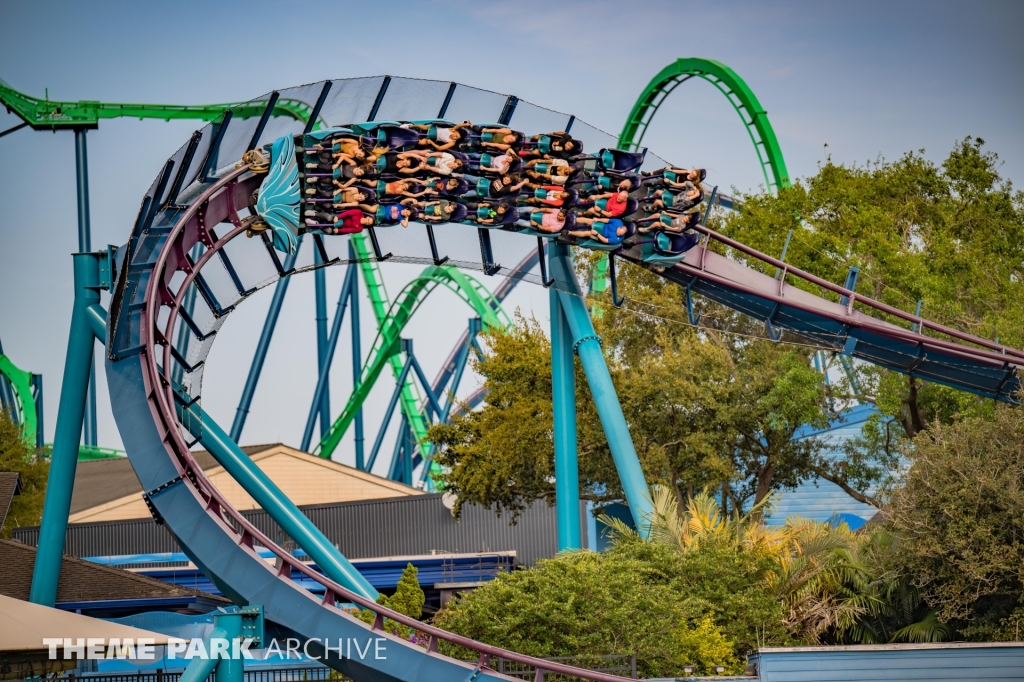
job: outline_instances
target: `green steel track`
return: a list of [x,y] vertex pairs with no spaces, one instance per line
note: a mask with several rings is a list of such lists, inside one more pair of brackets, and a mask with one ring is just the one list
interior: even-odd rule
[[13,363],[6,355],[0,355],[0,374],[7,379],[13,389],[16,403],[15,409],[25,440],[34,446],[36,442],[37,422],[37,415],[34,397],[31,390],[32,378],[32,373],[18,368]]
[[732,69],[718,61],[700,58],[680,58],[667,66],[652,79],[634,105],[619,138],[619,148],[633,150],[638,148],[654,115],[667,96],[680,84],[695,77],[704,79],[716,87],[731,103],[743,122],[754,146],[765,178],[766,188],[770,191],[790,186],[790,179],[778,141],[765,111],[751,89]]
[[[231,110],[234,117],[249,118],[261,116],[266,107],[267,100],[253,100],[248,102],[202,105],[137,104],[107,103],[92,101],[55,101],[29,96],[18,91],[0,79],[0,101],[11,112],[16,114],[35,130],[46,130],[96,128],[101,119],[128,118],[170,120],[189,119],[209,122],[221,120],[225,112]],[[272,116],[284,116],[305,122],[312,110],[305,102],[281,98],[275,105]]]
[[[381,283],[376,294],[370,289],[379,323],[379,330],[356,388],[342,412],[332,425],[315,450],[320,457],[330,458],[385,366],[389,364],[397,378],[404,365],[400,350],[401,333],[416,311],[431,293],[443,286],[454,293],[480,316],[484,330],[507,329],[512,324],[495,297],[479,282],[453,267],[429,266],[421,275],[405,286],[394,303],[378,313],[375,307],[386,302],[387,298]],[[429,426],[421,400],[411,378],[402,389],[401,404],[417,442],[422,442]],[[358,258],[368,249],[363,235],[353,235],[359,237],[353,241]],[[364,261],[364,277],[369,270],[365,265],[372,265],[379,276],[375,261]]]

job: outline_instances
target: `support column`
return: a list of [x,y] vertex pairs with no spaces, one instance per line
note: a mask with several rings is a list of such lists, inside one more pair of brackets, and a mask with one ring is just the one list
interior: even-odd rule
[[[315,284],[316,330],[318,358],[318,374],[325,374],[325,366],[328,362],[327,301],[326,284],[326,274],[324,268],[314,270]],[[325,436],[332,423],[330,412],[329,383],[324,383],[319,406],[319,422],[321,438]],[[318,249],[314,251],[317,264],[322,263]]]
[[558,551],[581,548],[576,406],[573,347],[573,337],[556,290],[549,287],[551,327],[554,462],[555,473]]
[[[78,252],[83,254],[91,252],[91,234],[88,179],[86,129],[77,127],[74,131],[75,139],[78,221]],[[95,362],[94,355],[90,355],[89,363],[90,375],[88,381],[87,406],[84,420],[83,437],[84,444],[94,446],[98,445],[97,428]]]
[[564,316],[571,330],[576,353],[580,358],[597,411],[628,503],[637,528],[643,533],[653,509],[649,489],[643,472],[618,398],[605,361],[600,341],[595,331],[574,273],[568,246],[551,241],[549,247],[551,275],[557,279],[554,287],[565,288],[557,292]]
[[242,614],[237,612],[219,613],[214,615],[214,625],[216,629],[223,629],[225,638],[228,642],[228,657],[217,662],[215,673],[215,682],[244,682],[244,659],[240,657],[236,659],[231,654],[239,648],[233,643],[242,641]]
[[48,481],[30,597],[30,602],[52,607],[56,597],[77,462],[79,444],[86,410],[86,394],[91,373],[90,368],[93,358],[94,336],[88,317],[89,307],[99,303],[99,259],[96,254],[81,253],[73,255],[75,294]]
[[[359,277],[356,271],[355,254],[354,248],[350,239],[348,247],[348,255],[351,263],[349,267],[352,280],[351,285],[350,313],[352,366],[353,378],[353,394],[359,389],[362,367],[359,284]],[[364,470],[364,427],[362,406],[356,413],[353,424],[354,430],[355,461],[357,469]]]

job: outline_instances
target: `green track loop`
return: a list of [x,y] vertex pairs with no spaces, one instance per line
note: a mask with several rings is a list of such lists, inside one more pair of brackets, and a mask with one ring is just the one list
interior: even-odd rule
[[[400,350],[401,333],[416,311],[431,293],[441,287],[447,288],[458,296],[481,317],[484,330],[505,329],[511,326],[511,322],[498,302],[482,284],[453,267],[430,266],[417,278],[405,286],[391,307],[378,313],[379,331],[369,354],[369,361],[364,367],[356,389],[350,397],[344,409],[315,450],[320,457],[330,458],[387,363],[398,377],[405,362]],[[402,389],[402,408],[418,443],[425,438],[429,424],[414,383],[411,378]],[[386,300],[386,293],[382,295],[371,290],[371,299],[375,305]],[[367,244],[353,240],[357,256],[362,258],[361,249],[365,252]],[[378,264],[371,259],[362,261],[365,275],[370,265],[375,272]],[[377,287],[383,289],[382,282]]]
[[740,116],[754,145],[765,178],[766,188],[771,191],[790,186],[790,179],[780,147],[766,113],[751,89],[732,69],[718,61],[700,58],[680,58],[667,66],[651,80],[635,104],[619,137],[619,148],[633,151],[639,147],[648,126],[658,108],[677,85],[693,77],[701,78],[709,82],[725,95]]
[[32,373],[16,367],[6,355],[0,355],[0,375],[6,378],[14,390],[14,396],[16,401],[15,410],[26,441],[34,447],[36,442],[37,420],[37,415],[34,397],[31,390],[32,378]]

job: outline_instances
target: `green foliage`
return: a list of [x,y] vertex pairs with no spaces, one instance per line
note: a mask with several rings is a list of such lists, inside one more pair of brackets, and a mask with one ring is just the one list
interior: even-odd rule
[[[820,463],[820,444],[814,439],[794,440],[792,436],[803,424],[826,425],[828,405],[820,374],[811,368],[806,351],[761,341],[724,345],[717,334],[655,325],[642,316],[624,317],[609,310],[598,325],[609,349],[609,367],[647,480],[669,486],[681,497],[697,490],[726,483],[734,505],[763,500],[772,489],[791,488],[813,475]],[[429,437],[438,448],[437,460],[446,471],[441,477],[445,488],[458,496],[459,504],[474,502],[516,515],[536,499],[554,500],[550,356],[550,342],[536,321],[519,318],[515,329],[489,335],[486,359],[474,366],[484,376],[488,394],[486,407],[457,416],[451,424],[432,427]],[[602,503],[623,498],[618,476],[581,367],[577,361],[577,430],[582,498]]]
[[[911,152],[894,162],[881,161],[861,167],[824,163],[815,176],[780,190],[777,196],[764,194],[744,197],[744,211],[729,215],[720,229],[726,234],[768,254],[780,255],[789,228],[794,229],[786,261],[832,282],[842,283],[850,264],[860,267],[858,291],[912,314],[919,299],[923,301],[922,315],[951,327],[1020,347],[1024,341],[1024,205],[1024,196],[998,175],[998,156],[983,149],[983,140],[968,138],[957,144],[944,162],[938,166]],[[895,417],[911,438],[935,421],[948,422],[956,415],[991,411],[991,406],[965,393],[874,368],[861,368],[862,394],[875,401],[886,416]],[[794,279],[789,282],[821,294],[817,288]]]
[[471,593],[456,599],[435,616],[434,624],[447,630],[533,656],[573,656],[592,657],[609,654],[637,653],[638,672],[644,677],[681,675],[683,665],[694,664],[701,673],[709,673],[714,665],[724,665],[731,673],[743,670],[743,653],[754,646],[754,630],[767,622],[767,637],[780,644],[791,640],[771,624],[779,615],[779,606],[768,593],[755,586],[763,568],[754,558],[712,551],[688,558],[662,547],[630,543],[607,553],[575,552],[540,562],[536,568],[504,574]]
[[27,445],[20,429],[14,422],[6,411],[0,410],[0,472],[17,472],[21,475],[22,493],[13,498],[6,520],[0,532],[1,537],[10,537],[13,527],[38,525],[41,520],[49,469],[49,460],[42,457]]
[[[381,593],[376,600],[378,604],[404,615],[417,619],[422,618],[422,611],[425,600],[425,595],[417,580],[418,569],[410,563],[403,571],[394,594],[390,596]],[[390,619],[384,619],[384,627],[386,631],[408,640],[418,642],[420,638],[414,629],[396,622]],[[373,623],[376,614],[368,610],[361,610],[357,616],[366,623]]]
[[910,578],[926,604],[935,609],[937,620],[954,626],[964,638],[1000,640],[1017,638],[1024,604],[1024,415],[1019,408],[1000,406],[991,418],[974,416],[935,426],[917,440],[903,487],[897,490],[885,513],[901,541],[893,559],[898,572]]

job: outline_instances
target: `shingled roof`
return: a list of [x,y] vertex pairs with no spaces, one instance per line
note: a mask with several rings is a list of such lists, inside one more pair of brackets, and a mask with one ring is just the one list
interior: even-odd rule
[[21,492],[21,483],[20,474],[16,472],[0,472],[0,528],[4,525],[7,514],[13,497]]
[[[102,565],[65,555],[62,563],[56,600],[58,604],[135,599],[153,599],[181,597],[194,597],[210,602],[215,602],[214,606],[231,603],[224,598],[196,590],[176,585],[125,570]],[[33,547],[11,540],[0,539],[0,594],[22,600],[28,600],[30,591],[37,550]]]
[[[77,464],[70,514],[75,514],[84,510],[91,509],[126,496],[143,492],[142,487],[128,459],[124,457],[84,461]],[[193,451],[193,455],[203,471],[220,465],[216,460],[206,451]],[[250,456],[281,444],[276,443],[241,447],[243,451]]]

